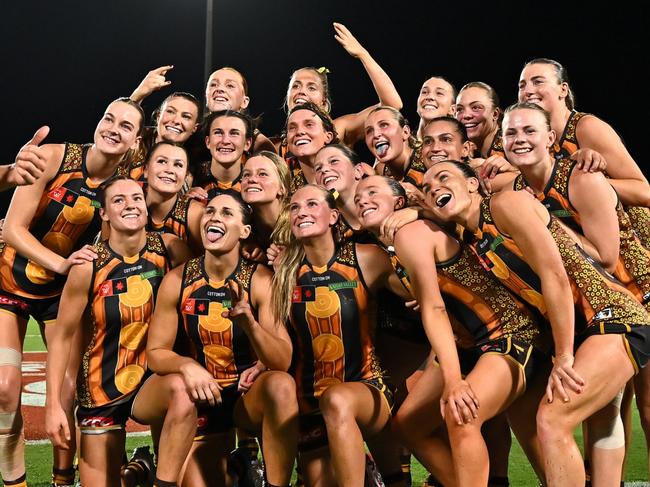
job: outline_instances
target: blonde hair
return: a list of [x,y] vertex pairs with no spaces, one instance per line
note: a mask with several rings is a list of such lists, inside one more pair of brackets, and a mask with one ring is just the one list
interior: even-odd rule
[[290,239],[290,228],[288,214],[288,206],[290,199],[290,183],[291,177],[289,167],[285,160],[275,153],[270,151],[263,150],[255,153],[244,163],[243,167],[245,167],[247,161],[254,157],[263,157],[269,160],[272,164],[276,171],[281,188],[283,192],[282,196],[280,200],[281,204],[281,210],[275,225],[274,229],[271,234],[271,242],[280,245],[287,245]]
[[[273,276],[272,287],[272,307],[274,316],[276,320],[283,321],[287,319],[290,314],[293,290],[296,284],[299,267],[302,260],[305,256],[304,248],[301,241],[291,234],[289,212],[287,207],[282,224],[285,228],[279,229],[280,221],[280,217],[273,233],[274,236],[280,233],[287,238],[285,250],[279,258],[277,269]],[[315,185],[307,185],[300,189],[308,187],[316,188],[322,194],[330,209],[337,210],[336,201],[333,194],[323,187]],[[335,244],[338,244],[338,235],[331,234]],[[337,224],[332,229],[336,230]]]

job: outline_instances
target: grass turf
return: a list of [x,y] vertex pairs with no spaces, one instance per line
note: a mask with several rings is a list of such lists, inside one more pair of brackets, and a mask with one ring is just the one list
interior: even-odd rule
[[[49,443],[41,444],[28,444],[26,450],[26,457],[29,487],[50,487],[52,456],[52,449]],[[626,481],[639,481],[648,479],[645,446],[637,409],[633,408],[633,440],[628,456],[626,472]],[[529,463],[514,437],[510,455],[509,470],[510,486],[515,487],[525,487],[537,485],[535,475]],[[38,326],[31,320],[27,331],[25,351],[41,351],[45,349],[41,340]],[[421,485],[428,475],[424,468],[413,458],[412,465],[413,486]],[[128,452],[132,451],[135,447],[150,444],[150,436],[131,436],[127,438],[126,447]],[[582,435],[579,428],[575,435],[581,445]]]

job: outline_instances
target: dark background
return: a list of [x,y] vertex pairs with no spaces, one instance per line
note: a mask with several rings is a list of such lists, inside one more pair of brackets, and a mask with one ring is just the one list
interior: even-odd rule
[[[393,79],[404,101],[404,114],[416,125],[415,103],[423,80],[438,73],[459,87],[472,80],[486,81],[498,91],[504,107],[516,100],[518,75],[525,61],[538,57],[552,57],[567,66],[578,109],[598,115],[616,129],[645,173],[650,173],[645,151],[648,105],[648,8],[642,2],[516,2],[383,1],[244,0],[225,2],[215,0],[213,67],[229,65],[237,68],[248,78],[252,115],[263,114],[262,131],[268,135],[278,134],[284,121],[283,100],[291,71],[302,66],[328,66],[334,116],[355,112],[378,101],[361,63],[349,56],[333,38],[332,21],[344,22]],[[165,63],[176,66],[170,73],[171,87],[154,95],[143,105],[149,114],[170,90],[191,91],[202,98],[204,89],[205,0],[166,0],[48,1],[20,0],[4,3],[0,15],[0,80],[3,141],[0,147],[0,161],[7,164],[41,124],[50,124],[52,131],[46,142],[91,142],[94,128],[108,102],[119,96],[128,96],[148,70]],[[9,193],[0,194],[0,214],[5,214]]]

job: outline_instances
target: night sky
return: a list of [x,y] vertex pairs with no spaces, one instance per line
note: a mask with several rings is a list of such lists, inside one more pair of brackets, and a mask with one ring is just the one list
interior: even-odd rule
[[[501,97],[503,108],[516,100],[516,84],[524,62],[535,57],[550,57],[562,62],[568,70],[579,110],[593,113],[610,123],[621,135],[638,164],[650,175],[650,165],[642,148],[647,129],[641,118],[647,107],[647,77],[638,71],[647,69],[648,8],[640,2],[611,2],[595,8],[595,2],[571,2],[571,6],[558,8],[560,2],[473,2],[320,0],[240,0],[234,3],[215,0],[213,66],[234,66],[248,78],[252,115],[263,115],[262,130],[266,135],[278,134],[284,122],[283,99],[291,71],[302,66],[328,66],[334,116],[358,111],[378,101],[361,63],[349,56],[333,37],[332,21],[343,22],[391,76],[404,102],[403,114],[417,126],[415,104],[421,83],[431,75],[443,75],[459,88],[466,82],[480,80],[492,85]],[[107,103],[119,96],[128,96],[149,69],[170,63],[176,67],[167,77],[173,82],[167,91],[156,93],[143,104],[149,114],[171,90],[189,91],[202,98],[204,87],[205,0],[173,0],[45,1],[20,0],[3,2],[0,25],[3,144],[0,149],[0,162],[12,162],[19,147],[44,123],[53,128],[46,142],[88,142]],[[0,213],[4,214],[9,193],[0,196]]]

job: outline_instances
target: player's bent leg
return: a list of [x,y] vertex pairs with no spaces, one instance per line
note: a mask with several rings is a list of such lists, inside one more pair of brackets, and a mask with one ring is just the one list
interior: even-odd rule
[[120,487],[120,469],[123,459],[125,439],[125,429],[114,429],[106,432],[95,431],[91,433],[82,432],[79,456],[79,466],[80,478],[82,485],[97,487]]
[[195,404],[188,395],[183,378],[177,373],[163,376],[153,375],[146,380],[138,392],[132,407],[132,416],[139,422],[156,426],[161,429],[158,454],[158,466],[156,474],[157,479],[168,482],[177,482],[183,465],[193,443],[197,422],[197,410]]
[[447,426],[458,484],[463,485],[487,485],[489,476],[489,458],[486,444],[481,432],[482,424],[506,409],[523,391],[525,387],[525,381],[523,368],[508,357],[498,354],[486,354],[481,356],[476,365],[466,379],[478,399],[479,405],[477,416],[471,422],[459,425],[451,415],[447,414],[445,420]]
[[592,487],[606,487],[619,484],[621,479],[625,454],[625,436],[622,419],[620,413],[620,407],[624,389],[622,389],[610,403],[587,419],[586,423],[588,431],[588,443],[586,447],[590,450],[591,482]]
[[507,410],[508,421],[517,439],[541,483],[545,481],[544,464],[541,447],[537,433],[536,420],[537,409],[544,396],[548,378],[551,368],[550,360],[540,368],[528,382],[526,390]]
[[268,371],[261,374],[253,383],[249,391],[237,402],[234,412],[235,423],[239,427],[262,435],[262,449],[265,465],[266,479],[270,484],[278,486],[289,485],[293,464],[296,457],[298,437],[298,405],[296,397],[296,387],[294,379],[288,373],[276,371]]
[[429,362],[395,415],[392,419],[392,427],[403,445],[407,447],[426,469],[433,474],[444,486],[452,486],[456,485],[450,446],[442,425],[443,421],[441,416],[439,403],[443,386],[442,375],[440,369],[436,364]]
[[[551,404],[544,398],[540,404],[537,415],[537,428],[545,463],[546,480],[548,487],[585,485],[585,472],[581,455],[573,437],[573,432],[576,426],[609,403],[625,384],[634,374],[634,367],[629,359],[622,335],[611,334],[591,336],[584,341],[575,354],[574,369],[586,383],[579,394],[567,390],[569,400],[564,402],[556,396]],[[607,364],[617,364],[613,368]]]
[[182,478],[180,485],[184,487],[223,487],[233,485],[227,470],[228,453],[235,447],[234,429],[228,432],[212,434],[195,440],[188,455],[181,474]]
[[[337,480],[340,485],[353,486],[364,486],[365,461],[364,436],[369,437],[377,435],[388,423],[391,413],[389,404],[384,394],[377,388],[362,382],[346,382],[331,386],[319,397],[319,406],[326,424],[331,457]],[[399,469],[399,458],[396,450],[395,455],[396,464]]]
[[22,486],[26,475],[24,453],[25,444],[23,430],[23,423],[20,408],[22,349],[26,326],[26,320],[4,310],[0,310],[0,327],[3,331],[0,335],[0,473],[5,484]]

